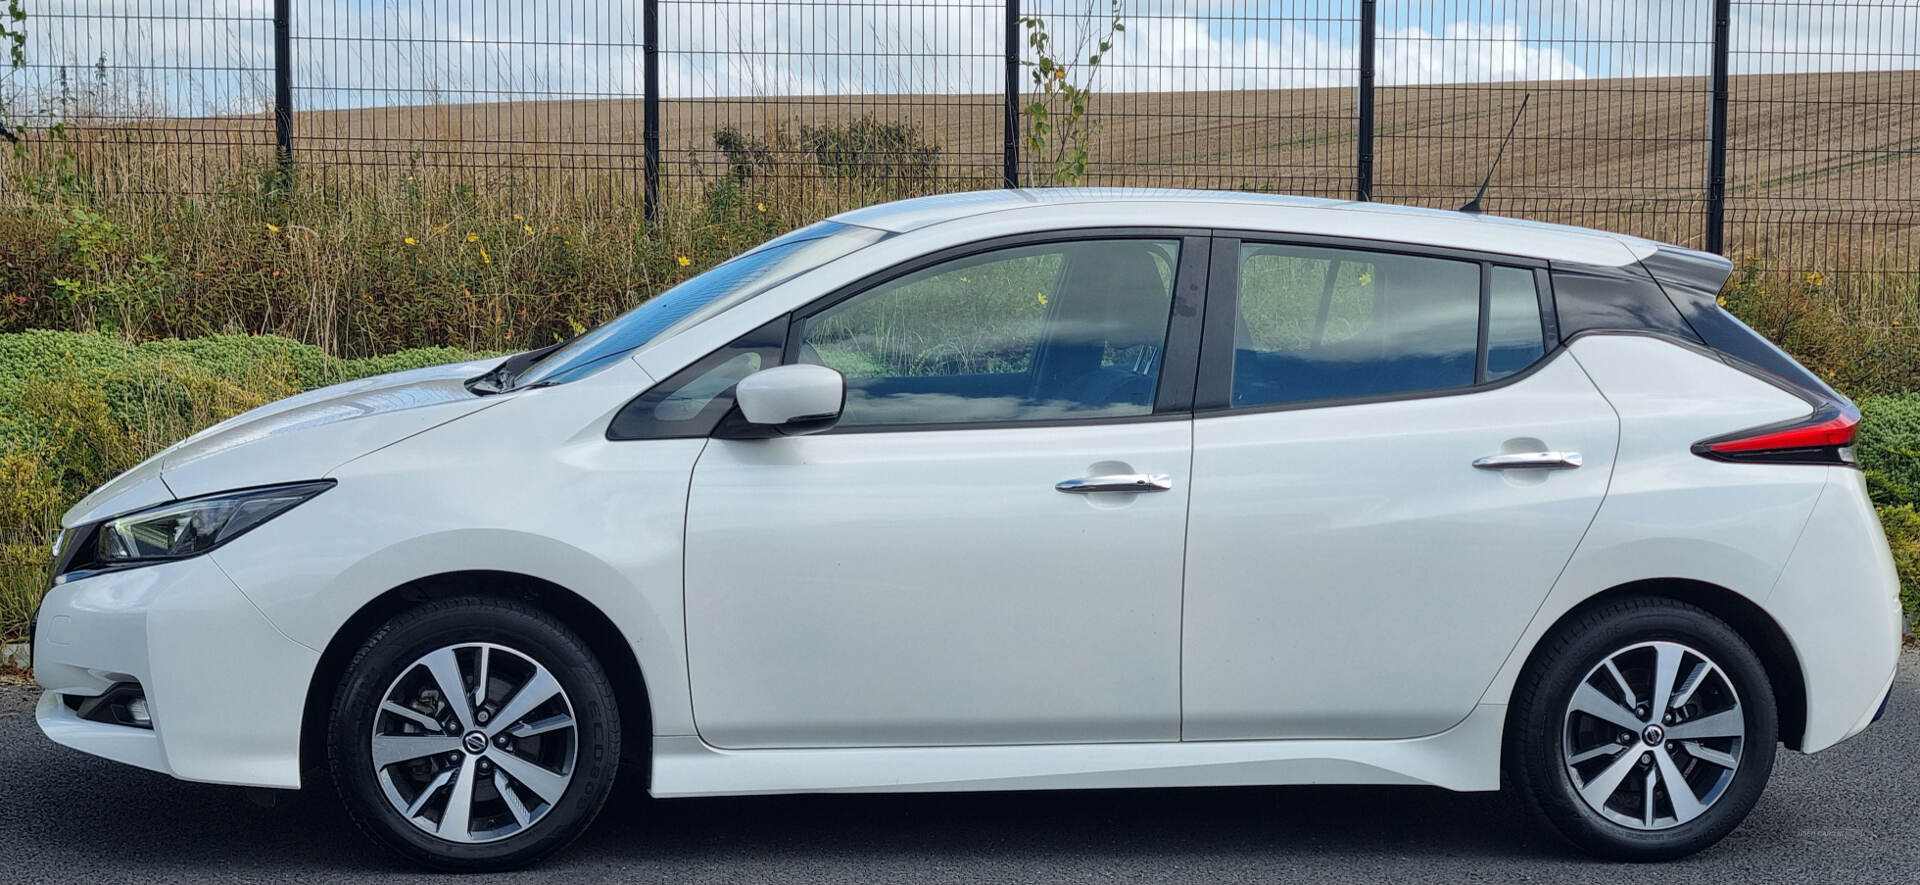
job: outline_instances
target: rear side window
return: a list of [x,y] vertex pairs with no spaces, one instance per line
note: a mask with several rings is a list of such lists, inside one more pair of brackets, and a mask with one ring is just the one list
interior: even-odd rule
[[1498,379],[1518,372],[1541,358],[1546,351],[1545,336],[1535,275],[1531,270],[1508,267],[1493,267],[1489,280],[1487,380]]
[[[1481,266],[1478,262],[1307,246],[1245,243],[1240,252],[1231,402],[1238,407],[1363,397],[1469,386],[1475,383],[1481,312]],[[1537,300],[1532,307],[1530,340],[1524,331],[1529,318],[1511,306],[1503,310],[1501,327],[1511,352],[1503,364],[1509,373],[1529,364],[1542,350]],[[1535,297],[1529,281],[1526,298]]]

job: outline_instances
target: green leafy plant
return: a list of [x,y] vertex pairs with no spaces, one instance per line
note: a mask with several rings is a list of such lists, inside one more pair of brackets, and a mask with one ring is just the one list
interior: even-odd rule
[[1920,392],[1904,394],[1865,397],[1859,403],[1863,417],[1855,450],[1876,503],[1887,506],[1920,506]]
[[[1044,180],[1050,184],[1068,186],[1079,183],[1086,173],[1089,149],[1101,123],[1088,115],[1094,80],[1104,59],[1126,28],[1122,20],[1122,0],[1111,0],[1105,31],[1092,33],[1073,48],[1063,51],[1047,21],[1038,16],[1023,16],[1019,21],[1025,29],[1027,46],[1033,60],[1022,60],[1038,97],[1020,109],[1027,122],[1026,145],[1044,164]],[[1094,4],[1089,3],[1089,19]]]
[[812,154],[821,173],[828,178],[909,190],[931,183],[937,175],[941,149],[926,139],[919,128],[912,123],[861,117],[854,120],[801,127],[799,138],[802,149]]

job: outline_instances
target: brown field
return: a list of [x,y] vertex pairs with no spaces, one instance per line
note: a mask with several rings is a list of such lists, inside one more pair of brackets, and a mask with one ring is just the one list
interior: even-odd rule
[[[1665,78],[1379,88],[1374,197],[1386,201],[1445,207],[1464,202],[1479,182],[1524,95],[1532,97],[1485,201],[1490,212],[1599,226],[1691,245],[1702,244],[1709,99],[1705,78]],[[1783,267],[1920,267],[1920,71],[1735,77],[1729,114],[1728,249]],[[1353,195],[1355,91],[1340,89],[1098,95],[1092,110],[1100,122],[1085,183],[1249,189],[1344,198]],[[622,99],[460,104],[301,112],[295,120],[297,162],[343,176],[398,168],[435,169],[501,183],[557,176],[571,186],[632,195],[641,169],[642,102]],[[722,125],[755,134],[868,116],[911,123],[942,152],[940,189],[993,186],[999,181],[1002,133],[999,96],[890,96],[666,100],[662,122],[664,165],[671,184],[717,179],[727,167],[711,138]],[[89,150],[145,154],[155,175],[184,188],[207,188],[215,177],[265,156],[272,138],[267,117],[156,120],[91,131]],[[1046,165],[1026,155],[1028,170]]]

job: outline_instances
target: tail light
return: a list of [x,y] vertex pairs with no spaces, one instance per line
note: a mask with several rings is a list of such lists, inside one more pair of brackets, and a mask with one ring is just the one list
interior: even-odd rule
[[1851,403],[1822,401],[1809,416],[1775,424],[1752,428],[1698,442],[1692,446],[1692,452],[1703,457],[1730,462],[1756,463],[1854,465],[1853,446],[1860,418],[1860,412]]

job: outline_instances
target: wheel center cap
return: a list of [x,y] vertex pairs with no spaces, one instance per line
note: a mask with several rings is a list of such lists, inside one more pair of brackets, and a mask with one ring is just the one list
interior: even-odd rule
[[1649,746],[1658,746],[1664,742],[1665,738],[1664,730],[1660,724],[1648,724],[1642,732],[1643,741]]
[[462,741],[463,748],[471,755],[480,755],[488,749],[489,743],[487,736],[482,732],[476,730],[465,735]]

